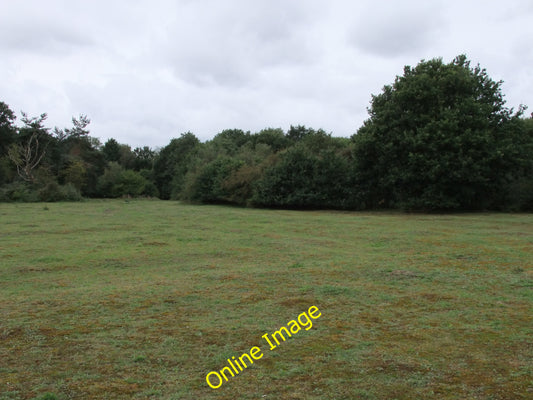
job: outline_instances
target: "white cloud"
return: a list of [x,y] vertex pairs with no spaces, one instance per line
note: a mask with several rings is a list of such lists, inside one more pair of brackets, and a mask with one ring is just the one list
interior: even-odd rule
[[386,58],[409,55],[418,55],[431,45],[439,34],[442,35],[446,29],[446,23],[440,18],[441,8],[438,2],[414,2],[404,1],[400,7],[391,6],[391,3],[369,3],[362,10],[351,33],[351,42],[358,48],[365,52]]
[[371,97],[403,71],[403,65],[415,65],[419,60],[442,56],[446,62],[462,52],[487,69],[491,77],[505,80],[504,89],[510,106],[533,103],[532,50],[528,39],[533,36],[531,3],[525,0],[493,1],[446,1],[430,2],[409,0],[384,2],[337,0],[326,2],[315,0],[246,0],[111,1],[94,0],[90,2],[24,0],[4,3],[0,19],[0,75],[0,97],[16,111],[25,110],[34,115],[48,111],[50,125],[69,126],[71,115],[86,114],[92,119],[91,132],[104,141],[111,137],[134,146],[163,146],[183,132],[191,131],[204,141],[227,127],[255,131],[267,127],[288,128],[290,124],[304,124],[345,136],[353,134],[366,117],[366,108]]

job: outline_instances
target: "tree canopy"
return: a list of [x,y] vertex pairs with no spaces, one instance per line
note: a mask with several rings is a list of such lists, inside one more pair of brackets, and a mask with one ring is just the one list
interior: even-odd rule
[[412,210],[533,210],[533,119],[523,117],[524,106],[515,111],[506,107],[501,82],[492,80],[485,69],[472,65],[463,54],[447,64],[439,58],[421,62],[414,67],[406,66],[401,75],[371,98],[369,117],[351,138],[338,138],[324,130],[300,125],[290,126],[288,130],[269,127],[254,133],[237,129],[225,129],[203,143],[191,132],[183,133],[158,150],[147,146],[134,148],[111,137],[103,144],[89,132],[90,119],[85,115],[72,118],[72,127],[51,129],[45,126],[46,113],[33,118],[22,112],[19,126],[15,125],[15,114],[6,103],[0,102],[0,201],[76,200],[85,197],[147,196],[201,203],[221,203],[249,206],[295,208],[373,209],[382,208]]
[[373,96],[369,111],[370,117],[353,137],[358,183],[364,191],[369,193],[368,201],[371,207],[381,205],[411,209],[431,210],[436,209],[481,209],[494,207],[499,200],[496,195],[512,176],[521,156],[519,120],[522,109],[515,113],[504,106],[501,84],[490,79],[486,71],[478,66],[472,68],[465,56],[459,56],[447,65],[440,59],[423,61],[414,68],[405,67],[403,76],[399,76],[392,85],[385,86],[381,94]]

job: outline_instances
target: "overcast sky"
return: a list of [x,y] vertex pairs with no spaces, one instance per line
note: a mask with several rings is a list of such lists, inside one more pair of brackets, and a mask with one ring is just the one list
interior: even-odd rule
[[290,125],[304,125],[347,137],[356,132],[366,118],[370,98],[403,72],[403,65],[416,65],[420,60],[441,57],[447,62],[464,52],[472,62],[485,68],[494,80],[504,80],[503,90],[510,108],[525,103],[533,111],[533,0],[360,1],[352,0],[115,0],[32,0],[0,0],[0,99],[20,116],[21,109],[32,115],[48,112],[47,126],[70,127],[72,115],[86,114],[91,120],[91,135],[104,142],[111,137],[132,146],[165,146],[172,138],[190,130],[204,142],[224,129],[237,128],[253,132],[269,127],[288,129]]

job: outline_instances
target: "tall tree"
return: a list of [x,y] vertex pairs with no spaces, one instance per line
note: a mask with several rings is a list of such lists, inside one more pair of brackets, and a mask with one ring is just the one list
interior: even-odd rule
[[14,124],[16,117],[14,113],[5,102],[0,102],[0,185],[10,182],[16,174],[13,165],[8,156],[8,150],[10,146],[14,141],[16,137],[16,128]]
[[147,170],[151,170],[153,166],[154,161],[156,154],[149,146],[145,146],[143,147],[138,147],[133,150],[133,153],[135,157],[134,164],[134,170],[139,171],[144,169]]
[[88,128],[90,121],[88,117],[82,114],[78,118],[72,117],[72,127],[63,130],[55,129],[53,134],[57,140],[56,151],[60,154],[53,157],[57,160],[57,174],[62,182],[66,183],[70,182],[78,188],[81,188],[82,195],[91,197],[98,195],[97,183],[98,177],[103,174],[105,166],[104,154],[100,151],[101,145],[99,139],[89,136],[90,132]]
[[502,81],[495,82],[488,75],[485,69],[471,66],[465,55],[460,55],[447,65],[440,58],[421,62],[414,68],[405,66],[403,76],[399,76],[392,85],[385,86],[381,94],[373,96],[369,111],[370,117],[353,137],[355,145],[356,174],[360,191],[365,193],[370,206],[397,206],[409,209],[480,209],[492,206],[495,195],[502,187],[514,165],[515,140],[513,130],[508,128],[521,114],[522,108],[516,113],[506,107],[501,90]]
[[211,141],[217,150],[217,152],[220,156],[224,154],[230,156],[234,156],[243,145],[249,141],[251,137],[250,132],[245,132],[239,129],[226,129],[216,135]]
[[303,125],[293,126],[291,125],[287,133],[287,138],[295,142],[298,142],[302,140],[309,135],[311,135],[315,133],[315,132],[312,128],[308,128]]
[[154,175],[155,183],[162,199],[170,199],[173,192],[176,196],[181,190],[185,176],[190,166],[191,157],[196,153],[200,142],[192,132],[182,133],[181,137],[172,139],[170,143],[160,151],[154,162]]
[[256,145],[259,144],[264,144],[270,146],[275,153],[289,146],[290,141],[285,135],[282,129],[278,128],[267,128],[253,135],[253,139]]
[[22,121],[24,125],[19,131],[19,143],[15,143],[11,145],[8,152],[8,156],[16,166],[18,175],[25,181],[35,183],[35,170],[40,164],[46,153],[46,149],[49,143],[48,130],[43,124],[47,117],[46,112],[37,117],[28,117],[26,113],[22,112]]
[[107,162],[118,162],[120,159],[121,153],[121,149],[120,144],[113,138],[109,138],[106,142],[102,148],[102,151]]
[[15,138],[16,133],[16,129],[13,124],[16,118],[15,114],[9,107],[6,103],[0,101],[0,157],[6,154],[8,148],[13,142]]

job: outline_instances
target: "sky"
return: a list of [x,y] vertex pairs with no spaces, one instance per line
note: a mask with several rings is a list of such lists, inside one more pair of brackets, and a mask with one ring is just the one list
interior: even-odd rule
[[0,0],[0,101],[6,102],[19,118],[22,110],[33,116],[47,112],[47,127],[71,127],[71,117],[85,114],[91,119],[90,134],[104,142],[110,138],[131,146],[163,147],[184,132],[192,132],[202,141],[209,140],[222,130],[235,128],[254,133],[266,128],[281,128],[286,132],[291,125],[304,125],[344,137],[352,136],[367,118],[371,97],[401,74],[405,65],[414,66],[421,61],[440,57],[447,63],[460,54],[466,54],[471,63],[485,68],[492,79],[504,81],[502,88],[508,106],[517,109],[520,104],[529,105],[528,116],[533,110],[533,2],[529,0],[362,1],[348,0],[67,0]]

